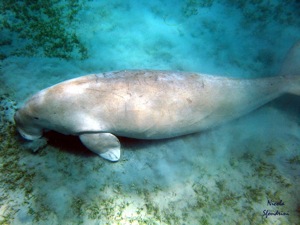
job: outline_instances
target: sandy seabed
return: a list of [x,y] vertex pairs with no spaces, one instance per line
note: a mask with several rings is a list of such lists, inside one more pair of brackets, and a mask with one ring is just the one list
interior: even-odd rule
[[[111,4],[88,1],[78,14],[77,33],[87,48],[90,56],[86,59],[63,59],[55,57],[17,55],[12,53],[1,60],[0,175],[0,224],[193,224],[300,224],[300,199],[299,195],[300,175],[300,122],[299,118],[300,106],[299,98],[289,95],[272,102],[244,117],[204,132],[166,140],[148,141],[120,138],[123,150],[120,162],[110,163],[88,151],[76,137],[62,135],[52,132],[45,134],[48,141],[26,142],[18,136],[12,118],[15,111],[31,95],[39,90],[63,80],[90,73],[122,69],[167,69],[193,71],[239,77],[255,77],[275,75],[287,51],[300,36],[298,19],[288,25],[268,17],[261,21],[256,17],[245,20],[244,10],[228,7],[225,1],[215,1],[211,6],[193,5],[191,1],[176,1],[176,7],[167,1],[155,1],[143,4],[132,1],[115,1]],[[249,12],[257,7],[257,13],[261,5],[246,5]],[[15,39],[10,48],[15,49],[20,40]],[[297,18],[297,13],[292,11],[291,16]],[[279,7],[281,2],[274,1]]]

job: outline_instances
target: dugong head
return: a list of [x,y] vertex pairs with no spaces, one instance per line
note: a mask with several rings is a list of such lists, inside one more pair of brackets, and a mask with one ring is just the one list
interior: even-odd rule
[[43,133],[43,129],[42,122],[39,117],[35,112],[34,107],[32,103],[28,102],[27,104],[16,112],[14,116],[14,119],[17,129],[22,137],[28,140],[33,140],[37,139],[41,137]]

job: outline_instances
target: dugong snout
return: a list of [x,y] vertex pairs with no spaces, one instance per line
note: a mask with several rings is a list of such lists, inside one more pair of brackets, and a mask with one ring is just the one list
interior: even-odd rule
[[36,119],[32,119],[29,115],[27,115],[20,110],[16,112],[14,116],[14,120],[18,131],[22,137],[28,140],[35,140],[41,137],[43,133],[43,131],[39,126],[32,122],[33,121]]

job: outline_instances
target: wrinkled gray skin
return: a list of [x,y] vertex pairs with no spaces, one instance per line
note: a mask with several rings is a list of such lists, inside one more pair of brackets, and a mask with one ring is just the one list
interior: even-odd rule
[[201,131],[248,113],[285,93],[300,94],[300,78],[291,74],[283,74],[289,76],[281,76],[257,79],[236,79],[192,73],[169,71],[135,70],[131,71],[122,71],[88,75],[63,82],[39,92],[28,100],[24,106],[17,111],[14,118],[19,132],[25,139],[32,140],[42,137],[43,130],[53,130],[65,134],[78,135],[85,146],[107,160],[116,161],[120,160],[120,143],[116,136],[122,136],[141,139],[160,139],[174,137]]

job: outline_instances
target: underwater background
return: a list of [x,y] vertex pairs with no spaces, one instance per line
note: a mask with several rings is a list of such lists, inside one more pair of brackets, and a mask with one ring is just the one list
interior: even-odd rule
[[[123,153],[119,163],[110,163],[90,152],[81,144],[77,137],[65,136],[54,133],[47,134],[48,142],[27,142],[20,138],[15,129],[13,118],[14,112],[35,92],[64,80],[88,74],[123,69],[154,69],[179,70],[243,78],[276,76],[286,54],[292,45],[300,39],[300,2],[296,0],[285,1],[273,0],[157,0],[149,1],[119,0],[103,1],[81,0],[50,0],[24,1],[2,0],[0,20],[0,102],[0,224],[244,224],[300,224],[300,197],[299,193],[300,177],[300,100],[298,96],[286,95],[243,117],[221,126],[204,132],[168,140],[148,141],[121,138]],[[280,214],[266,216],[266,210]]]

